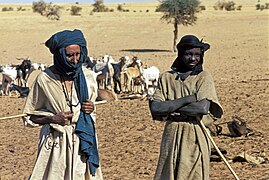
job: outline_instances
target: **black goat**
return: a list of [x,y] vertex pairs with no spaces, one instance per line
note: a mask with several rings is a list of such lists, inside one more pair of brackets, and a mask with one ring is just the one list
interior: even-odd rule
[[[17,77],[20,81],[21,80],[18,84],[18,85],[23,86],[25,86],[26,88],[27,84],[26,80],[27,72],[30,70],[32,63],[30,59],[27,58],[23,60],[21,64],[16,67],[17,73]],[[23,80],[24,82],[21,81]]]
[[12,85],[11,83],[10,90],[10,91],[14,90],[18,92],[19,92],[20,95],[19,98],[23,98],[28,96],[30,90],[29,87],[22,87],[17,85],[13,83]]

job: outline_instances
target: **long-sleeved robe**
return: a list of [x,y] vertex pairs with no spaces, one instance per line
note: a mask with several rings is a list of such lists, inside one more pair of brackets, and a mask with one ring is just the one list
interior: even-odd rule
[[[166,122],[163,133],[158,164],[154,179],[159,180],[205,180],[209,179],[209,169],[210,143],[200,126],[198,120],[187,122],[177,122],[164,118]],[[203,116],[202,120],[206,126],[213,122],[215,118],[220,118],[223,113],[222,108],[218,100],[216,93],[213,79],[210,73],[206,71],[202,71],[197,75],[190,75],[183,81],[178,78],[178,73],[175,71],[169,71],[162,74],[159,80],[158,87],[152,99],[157,101],[174,100],[189,95],[196,95],[198,101],[206,98],[211,102],[210,109],[209,108],[210,114]]]
[[[90,175],[88,164],[85,157],[79,152],[79,138],[74,132],[76,124],[80,111],[81,107],[79,103],[77,107],[73,107],[73,111],[72,124],[63,126],[58,124],[47,124],[42,126],[40,133],[40,141],[38,147],[38,154],[33,171],[31,175],[30,179],[37,180],[43,179],[50,180],[60,179],[69,180],[83,179],[98,180],[103,179],[100,166],[96,171],[96,175],[94,176]],[[30,126],[35,125],[30,119],[30,115],[40,115],[51,116],[61,112],[71,111],[70,108],[67,104],[62,85],[59,76],[55,74],[48,68],[43,72],[40,73],[33,84],[30,92],[27,98],[23,112],[28,115],[24,120],[26,125]],[[96,81],[86,68],[83,68],[88,88],[88,93],[94,103],[97,96]],[[77,96],[75,88],[72,88],[72,104],[76,104],[79,102]],[[95,115],[94,111],[91,115],[95,122]]]

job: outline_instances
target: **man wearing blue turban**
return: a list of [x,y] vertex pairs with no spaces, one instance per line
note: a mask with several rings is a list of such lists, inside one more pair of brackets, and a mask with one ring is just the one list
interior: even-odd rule
[[95,128],[95,108],[94,104],[97,94],[96,81],[86,68],[82,66],[87,57],[87,47],[85,38],[80,30],[65,30],[55,34],[48,39],[45,44],[53,55],[54,64],[38,75],[33,84],[25,104],[24,111],[28,116],[24,120],[27,125],[42,125],[38,150],[38,156],[32,173],[30,179],[66,179],[70,180],[79,179],[92,179],[96,180],[103,179],[99,162],[97,143]]

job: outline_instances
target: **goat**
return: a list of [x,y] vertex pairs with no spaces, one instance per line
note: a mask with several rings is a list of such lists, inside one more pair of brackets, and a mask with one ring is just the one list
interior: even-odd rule
[[[106,89],[110,89],[112,86],[112,79],[114,72],[114,70],[111,63],[109,61],[105,62],[107,63],[101,62],[95,61],[97,62],[92,62],[90,65],[88,61],[88,65],[91,67],[92,65],[92,70],[97,73],[98,72],[103,72],[97,76],[98,89],[99,88],[103,85],[103,88]],[[90,62],[90,59],[89,60]]]
[[88,87],[90,92],[91,92],[89,96],[90,96],[90,99],[94,99],[96,98],[98,94],[97,93],[98,89],[97,78],[98,75],[102,73],[100,72],[96,73],[92,70],[87,68],[84,69],[85,73],[84,72],[86,80],[88,83],[86,84],[90,84],[90,87]]
[[105,63],[110,62],[111,63],[115,63],[115,61],[111,55],[106,54],[102,57],[102,61]]
[[18,74],[18,70],[17,72],[16,67],[11,67],[7,65],[6,67],[2,67],[1,71],[2,75],[2,85],[0,95],[9,95],[9,96],[11,95],[10,88],[10,84],[14,82],[15,82],[16,78],[17,80]]
[[[145,84],[145,88],[147,95],[152,96],[155,91],[159,77],[160,73],[159,69],[155,66],[150,66],[152,67],[145,68],[141,68],[141,72],[143,81]],[[152,91],[150,91],[149,87],[152,87]]]
[[9,95],[9,96],[11,95],[10,88],[10,84],[15,81],[14,80],[14,79],[11,78],[5,74],[2,74],[2,84],[1,88],[0,95]]
[[[133,56],[132,61],[133,62],[126,63],[126,68],[131,67],[136,67],[134,66],[139,65],[141,67],[143,64],[141,60],[136,56]],[[130,61],[129,59],[128,61]]]
[[98,95],[96,101],[102,101],[104,100],[108,102],[118,100],[117,96],[113,90],[111,89],[112,90],[104,89],[98,89]]
[[125,92],[134,92],[134,87],[137,82],[140,82],[137,84],[141,86],[142,94],[144,90],[144,84],[142,79],[141,78],[142,74],[141,73],[140,67],[142,66],[142,62],[137,60],[132,63],[133,67],[128,67],[122,72],[124,75],[124,82]]
[[25,87],[28,86],[26,79],[27,73],[30,69],[32,65],[32,62],[31,61],[28,57],[24,59],[22,58],[18,59],[17,57],[18,60],[23,60],[21,64],[19,65],[15,65],[16,67],[17,73],[17,77],[15,77],[19,80],[18,85],[22,86],[24,85]]
[[26,73],[25,81],[26,85],[27,88],[28,86],[28,80],[30,76],[32,73],[33,72],[37,70],[39,70],[44,71],[46,68],[47,67],[46,64],[38,63],[32,63],[30,68]]
[[20,94],[19,98],[24,98],[28,96],[30,89],[29,87],[22,87],[17,85],[13,83],[13,84],[10,85],[10,89],[9,90],[10,92],[14,90],[18,92]]
[[91,68],[89,69],[94,69],[92,68],[96,65],[94,64],[97,64],[97,59],[94,59],[94,58],[90,56],[91,57],[88,56],[84,64],[83,64],[87,69]]
[[31,66],[31,61],[27,58],[25,59],[24,59],[22,63],[18,65],[6,65],[5,67],[1,67],[0,73],[1,71],[2,75],[2,88],[0,94],[3,95],[3,94],[7,95],[11,95],[10,91],[9,87],[10,88],[11,83],[15,83],[16,79],[18,81],[17,84],[18,85],[27,87],[27,83],[26,79],[27,73],[29,70]]

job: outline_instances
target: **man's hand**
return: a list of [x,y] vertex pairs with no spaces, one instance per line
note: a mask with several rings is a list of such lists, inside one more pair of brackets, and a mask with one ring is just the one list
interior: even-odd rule
[[87,114],[91,114],[94,110],[94,104],[89,98],[88,100],[82,103],[82,107],[81,107],[83,112]]
[[70,112],[61,112],[51,117],[51,123],[54,123],[62,125],[69,125],[71,121],[73,114]]

